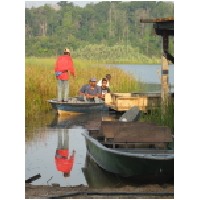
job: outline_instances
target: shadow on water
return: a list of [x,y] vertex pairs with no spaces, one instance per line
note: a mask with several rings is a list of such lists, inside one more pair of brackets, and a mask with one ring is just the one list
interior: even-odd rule
[[[118,120],[121,114],[107,113],[101,113],[97,113],[76,115],[72,115],[61,117],[51,113],[49,113],[50,117],[47,117],[45,122],[41,124],[41,119],[43,116],[37,118],[39,125],[38,127],[36,121],[34,122],[36,127],[31,129],[31,137],[27,140],[26,138],[26,182],[35,185],[46,185],[59,184],[61,187],[83,185],[93,188],[114,187],[120,187],[128,185],[132,185],[137,186],[137,184],[142,184],[147,183],[136,180],[120,177],[114,174],[107,172],[102,169],[88,157],[86,148],[85,139],[82,133],[86,131],[83,126],[89,121],[102,121],[100,120],[109,121]],[[162,182],[155,182],[158,184]],[[50,122],[49,119],[53,119]],[[26,134],[26,136],[30,134]]]

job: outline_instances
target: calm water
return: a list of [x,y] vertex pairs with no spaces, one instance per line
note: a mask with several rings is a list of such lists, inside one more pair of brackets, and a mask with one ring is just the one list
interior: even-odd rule
[[[101,121],[102,120],[116,120],[120,117],[110,113],[102,113],[100,112],[86,115],[70,116],[62,118],[56,116],[55,112],[50,111],[46,116],[38,116],[34,121],[26,121],[26,133],[25,156],[25,178],[26,180],[38,174],[41,176],[32,181],[32,185],[50,185],[54,183],[60,184],[63,187],[67,186],[85,185],[89,185],[89,187],[103,187],[107,186],[111,187],[122,186],[129,184],[133,184],[133,180],[123,179],[113,174],[106,172],[100,168],[91,160],[86,155],[85,137],[81,134],[86,131],[83,127],[84,124],[91,120]],[[150,83],[159,83],[158,71],[161,67],[158,65],[114,65],[128,72],[133,74],[138,79]],[[68,175],[67,175],[62,172],[57,170],[55,159],[56,150],[60,148],[61,145],[68,150],[70,155],[75,151],[73,165]],[[173,66],[170,66],[169,75],[169,79],[173,84]]]
[[[31,134],[33,138],[26,140],[26,153],[25,157],[26,163],[26,169],[25,176],[26,180],[40,173],[41,177],[31,183],[34,185],[50,185],[55,183],[60,184],[63,188],[64,186],[79,185],[81,184],[86,185],[90,185],[90,187],[100,187],[105,185],[105,182],[111,186],[116,182],[116,177],[109,174],[107,177],[102,170],[97,167],[95,163],[86,157],[86,150],[85,139],[82,133],[86,131],[83,126],[87,121],[94,120],[115,120],[116,116],[112,114],[110,115],[107,113],[98,113],[83,115],[63,117],[57,117],[53,112],[49,112],[49,115],[55,115],[52,121],[47,125],[35,128],[35,130],[33,126],[30,133],[26,133],[26,137]],[[69,175],[65,177],[63,172],[57,170],[55,159],[56,149],[58,148],[60,141],[64,147],[69,150],[69,154],[72,155],[73,151],[75,151],[73,166],[71,170]],[[87,166],[89,166],[92,173],[96,173],[98,168],[98,173],[102,180],[100,183],[98,180],[91,180],[90,174],[88,177],[88,170]],[[41,123],[40,118],[38,118],[38,123]],[[64,145],[64,141],[67,137],[66,143]],[[43,124],[46,124],[45,120]]]
[[[159,83],[160,85],[161,70],[161,66],[160,64],[152,65],[148,65],[124,64],[116,64],[112,65],[107,65],[107,67],[112,66],[114,66],[124,70],[125,71],[133,75],[137,80],[147,83]],[[174,65],[169,65],[169,83],[173,85],[174,83]]]
[[[60,129],[54,128],[56,129],[47,128],[45,129],[41,128],[37,134],[41,136],[33,142],[26,144],[26,179],[40,173],[41,178],[32,183],[38,185],[45,185],[54,183],[58,183],[62,186],[71,185],[87,184],[85,178],[81,170],[84,166],[85,161],[86,151],[84,139],[81,133],[84,132],[80,129],[64,129],[60,128]],[[64,177],[62,172],[57,171],[55,160],[55,155],[58,143],[58,134],[66,135],[65,134],[69,136],[69,148],[70,155],[74,149],[76,151],[73,168],[68,177]],[[79,141],[78,144],[75,142]]]

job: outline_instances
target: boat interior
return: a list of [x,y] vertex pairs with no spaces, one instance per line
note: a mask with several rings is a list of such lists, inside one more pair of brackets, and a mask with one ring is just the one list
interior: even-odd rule
[[88,131],[90,136],[97,140],[106,147],[111,148],[116,148],[123,151],[133,150],[142,151],[150,150],[152,151],[157,150],[161,150],[160,152],[174,148],[173,147],[173,136],[169,127],[156,125],[155,123],[145,122],[131,122],[109,121],[104,121],[100,122],[89,122],[85,127]]

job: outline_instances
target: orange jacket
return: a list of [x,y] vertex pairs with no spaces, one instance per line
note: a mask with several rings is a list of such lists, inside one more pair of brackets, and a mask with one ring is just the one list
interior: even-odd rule
[[65,172],[63,173],[68,173],[72,170],[74,159],[74,152],[70,157],[69,154],[69,150],[58,150],[56,151],[55,160],[56,166],[58,171]]
[[75,70],[73,66],[73,62],[72,58],[68,55],[61,55],[63,56],[59,56],[56,61],[55,69],[55,73],[59,73],[60,71],[60,74],[55,78],[62,80],[69,80],[69,78],[70,74],[75,75]]

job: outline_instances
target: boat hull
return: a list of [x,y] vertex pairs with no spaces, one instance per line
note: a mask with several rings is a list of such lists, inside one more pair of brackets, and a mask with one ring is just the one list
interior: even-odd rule
[[166,177],[170,179],[174,177],[174,156],[170,150],[165,150],[166,153],[158,154],[148,153],[147,150],[145,152],[129,151],[130,152],[120,151],[116,150],[105,147],[100,143],[96,140],[91,137],[87,134],[84,134],[86,139],[87,150],[90,156],[99,166],[105,170],[119,175],[125,177],[145,177],[147,178]]
[[99,103],[87,102],[77,103],[69,102],[71,103],[65,102],[58,102],[54,100],[49,100],[48,102],[50,103],[53,109],[57,110],[58,114],[71,113],[89,113],[94,111],[107,110],[108,110],[108,107],[105,106],[104,103]]

